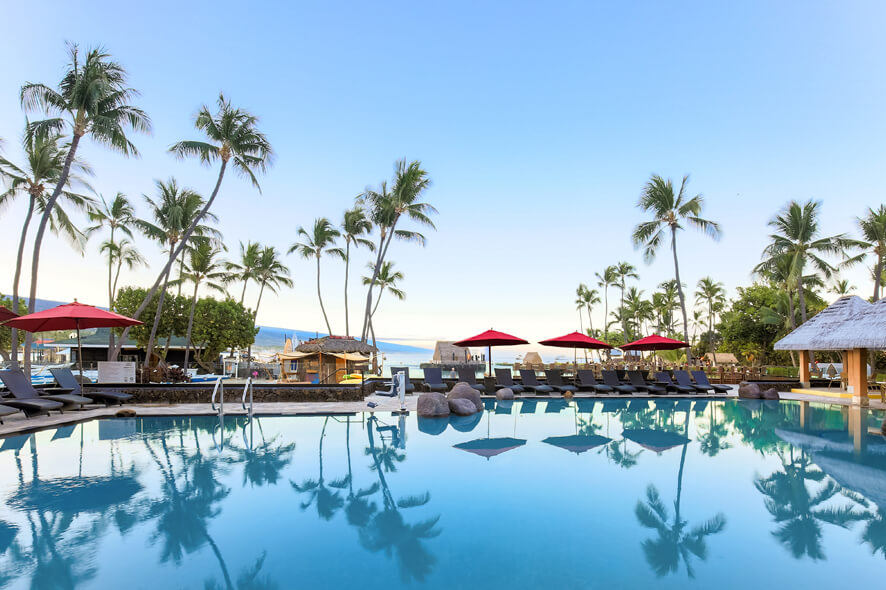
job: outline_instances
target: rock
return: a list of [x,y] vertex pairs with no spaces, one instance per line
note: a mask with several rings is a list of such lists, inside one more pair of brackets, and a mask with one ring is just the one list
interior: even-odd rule
[[496,392],[496,400],[514,400],[514,392],[509,388],[504,388],[500,389]]
[[[419,416],[418,419],[418,428],[420,432],[435,436],[440,434],[446,429],[447,421],[434,418],[426,418]],[[448,403],[447,408],[448,410]]]
[[457,398],[448,400],[449,412],[458,416],[469,416],[478,412],[474,403],[470,399],[464,398]]
[[883,422],[881,425],[881,432],[885,437],[886,435],[886,420],[885,418]]
[[422,417],[436,418],[437,417],[447,417],[450,413],[447,398],[442,393],[434,392],[421,393],[417,401],[417,414]]
[[124,408],[117,411],[115,415],[117,417],[136,417],[136,411],[131,408]]
[[482,421],[482,412],[477,412],[470,416],[466,416],[450,415],[449,420],[450,426],[455,430],[461,432],[470,432]]
[[764,391],[762,394],[763,399],[770,400],[779,400],[780,398],[778,390],[773,387]]
[[740,398],[751,399],[762,399],[763,395],[758,385],[753,383],[742,382],[739,386],[738,391],[738,395]]
[[447,400],[463,399],[467,399],[473,402],[475,406],[475,411],[482,411],[484,408],[480,393],[478,390],[474,389],[464,382],[458,382],[447,395]]
[[571,398],[574,396],[574,392],[570,390],[566,390],[562,394],[564,398]]

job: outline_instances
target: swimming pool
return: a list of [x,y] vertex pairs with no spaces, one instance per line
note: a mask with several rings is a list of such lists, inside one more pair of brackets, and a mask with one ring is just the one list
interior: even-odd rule
[[879,583],[886,564],[886,444],[878,433],[883,414],[862,409],[793,402],[718,400],[594,400],[491,403],[482,415],[433,421],[388,414],[241,419],[202,417],[109,419],[4,439],[0,447],[0,588],[395,588],[533,588],[638,587],[650,584],[664,588],[817,587]]

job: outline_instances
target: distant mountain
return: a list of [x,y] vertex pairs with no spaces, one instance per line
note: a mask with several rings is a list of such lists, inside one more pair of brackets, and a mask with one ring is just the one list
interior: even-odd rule
[[[294,336],[301,341],[317,337],[318,333],[294,329],[289,329],[274,327],[260,326],[254,345],[255,348],[270,348],[282,350],[286,339]],[[431,353],[430,349],[384,342],[378,342],[378,347],[381,352],[392,353]],[[36,299],[36,311],[40,311],[61,305],[66,302]],[[99,306],[102,310],[108,308]],[[318,336],[325,336],[323,332]]]

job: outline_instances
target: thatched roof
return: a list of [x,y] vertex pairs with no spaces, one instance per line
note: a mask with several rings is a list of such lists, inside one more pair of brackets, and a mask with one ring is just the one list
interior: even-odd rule
[[[886,348],[886,332],[868,327],[866,322],[859,321],[862,314],[867,312],[873,306],[857,296],[842,297],[774,344],[774,350],[839,350],[869,347],[874,348]],[[886,308],[882,308],[880,326],[886,326]],[[862,341],[878,341],[881,346],[869,346]]]
[[523,364],[532,365],[539,364],[543,364],[543,360],[538,353],[533,351],[534,352],[527,352],[524,356],[522,362]]
[[835,350],[847,350],[857,348],[864,348],[876,350],[886,349],[886,299],[882,299],[873,304],[867,304],[861,313],[827,335],[827,343]]
[[452,341],[437,341],[435,347],[432,359],[436,362],[465,362],[472,357],[472,353],[469,348],[455,346]]
[[[716,364],[739,364],[739,360],[737,358],[733,353],[723,352],[716,352]],[[703,358],[708,361],[715,362],[714,354],[707,352]]]
[[295,350],[298,352],[306,352],[311,353],[315,352],[330,353],[354,353],[369,354],[376,351],[375,347],[356,339],[340,337],[324,337],[306,341],[298,345]]

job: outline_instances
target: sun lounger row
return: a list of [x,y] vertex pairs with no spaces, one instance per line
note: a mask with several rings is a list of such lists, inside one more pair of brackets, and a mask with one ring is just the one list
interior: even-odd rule
[[98,403],[121,403],[132,397],[128,394],[106,390],[94,390],[84,391],[70,369],[50,369],[59,387],[35,389],[21,369],[8,369],[0,371],[0,378],[8,393],[0,398],[0,424],[3,417],[22,411],[28,417],[56,411],[62,412],[67,409],[81,409],[85,404]]

